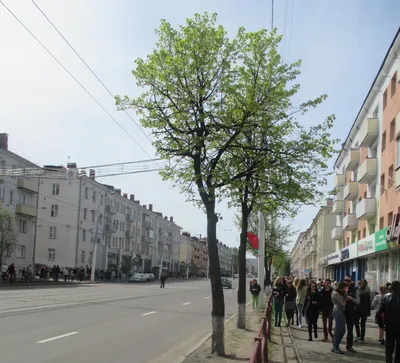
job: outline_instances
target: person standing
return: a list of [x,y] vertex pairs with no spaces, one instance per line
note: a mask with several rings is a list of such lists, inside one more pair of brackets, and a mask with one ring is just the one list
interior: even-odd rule
[[348,288],[347,297],[347,302],[345,310],[346,324],[347,329],[346,346],[346,350],[349,352],[356,353],[353,347],[354,340],[354,336],[353,331],[355,322],[356,306],[360,304],[359,291],[354,285],[352,281],[352,277],[349,275],[347,275],[344,280]]
[[321,300],[320,304],[321,306],[323,326],[324,341],[328,341],[328,334],[333,339],[332,327],[333,323],[333,306],[332,297],[333,289],[331,286],[331,280],[326,278],[324,282],[324,286],[320,292]]
[[279,328],[281,324],[283,307],[284,300],[286,293],[286,287],[283,282],[283,278],[279,276],[275,279],[272,294],[274,298],[275,320],[275,326]]
[[293,325],[294,323],[294,313],[296,309],[296,290],[294,286],[293,285],[291,280],[287,280],[287,291],[285,301],[285,311],[287,319],[287,322],[288,326]]
[[318,337],[317,328],[317,324],[320,308],[320,295],[317,286],[316,282],[311,282],[310,287],[309,287],[305,301],[306,301],[304,308],[304,315],[307,316],[307,321],[309,337],[308,341],[313,341],[312,333],[314,329],[314,338],[317,339]]
[[393,353],[396,346],[395,357],[395,361],[396,363],[400,362],[400,281],[392,281],[391,288],[392,292],[384,296],[377,313],[377,317],[380,324],[384,324],[386,332],[386,340],[385,349],[386,363],[393,363]]
[[299,328],[302,328],[302,314],[306,296],[307,294],[307,289],[306,280],[301,278],[298,284],[297,289],[296,303],[298,315],[299,323]]
[[160,279],[161,283],[160,288],[165,288],[166,275],[163,273],[162,272]]
[[380,289],[380,293],[375,296],[371,305],[371,309],[375,311],[375,324],[377,324],[379,328],[379,342],[383,345],[385,345],[384,332],[384,328],[382,320],[378,319],[377,313],[383,299],[386,293],[386,286],[381,284]]
[[345,282],[340,282],[332,293],[333,311],[333,317],[335,321],[335,329],[333,341],[333,345],[332,352],[338,354],[343,354],[343,352],[340,348],[340,344],[346,332],[346,320],[345,311],[347,303],[347,296],[346,289],[347,291],[347,286]]
[[366,323],[367,319],[371,314],[371,303],[370,290],[368,284],[366,280],[362,280],[360,285],[358,289],[359,291],[360,304],[356,308],[355,328],[356,332],[356,337],[355,342],[364,343],[366,328]]
[[259,292],[260,294],[261,288],[259,284],[258,284],[256,279],[255,279],[251,281],[250,286],[250,292],[252,296],[252,310],[253,312],[258,310]]

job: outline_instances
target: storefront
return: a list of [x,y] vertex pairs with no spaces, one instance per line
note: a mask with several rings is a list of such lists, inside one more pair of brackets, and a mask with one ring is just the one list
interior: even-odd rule
[[357,242],[357,269],[356,280],[360,280],[365,279],[369,269],[368,268],[369,255],[375,254],[375,244],[376,234],[375,233],[363,239],[362,239]]
[[356,262],[357,254],[357,243],[355,243],[341,250],[328,255],[328,265],[333,265],[334,270],[333,275],[335,281],[343,281],[346,275],[351,275],[354,281],[357,276],[357,266]]

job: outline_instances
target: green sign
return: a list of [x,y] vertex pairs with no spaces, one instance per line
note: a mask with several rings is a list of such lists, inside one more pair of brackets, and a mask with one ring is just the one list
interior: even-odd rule
[[388,227],[386,227],[382,229],[375,233],[375,251],[377,252],[384,251],[388,249],[388,243],[387,245],[386,235]]

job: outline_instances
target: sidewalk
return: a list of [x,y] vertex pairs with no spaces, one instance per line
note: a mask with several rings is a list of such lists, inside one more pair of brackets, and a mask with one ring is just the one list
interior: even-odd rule
[[360,363],[369,362],[384,362],[385,360],[384,346],[380,345],[378,341],[378,328],[376,324],[374,324],[373,318],[369,318],[367,322],[366,335],[365,343],[354,343],[354,348],[358,353],[350,353],[345,350],[346,335],[342,342],[341,349],[345,351],[345,354],[340,356],[331,352],[332,346],[332,340],[328,340],[328,342],[322,342],[323,335],[321,318],[319,318],[318,323],[318,339],[311,342],[308,341],[308,332],[306,328],[290,327],[288,330],[293,338],[295,345],[295,347],[298,351],[301,358],[302,362],[313,363],[321,363],[322,361],[326,363],[335,363],[339,360],[342,362]]

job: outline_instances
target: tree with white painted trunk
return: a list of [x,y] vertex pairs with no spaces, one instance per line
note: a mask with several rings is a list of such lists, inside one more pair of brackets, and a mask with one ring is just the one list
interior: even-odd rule
[[0,213],[0,261],[2,265],[5,262],[8,256],[10,256],[12,252],[16,249],[18,241],[18,234],[15,228],[15,218],[12,214],[5,210],[1,210]]

